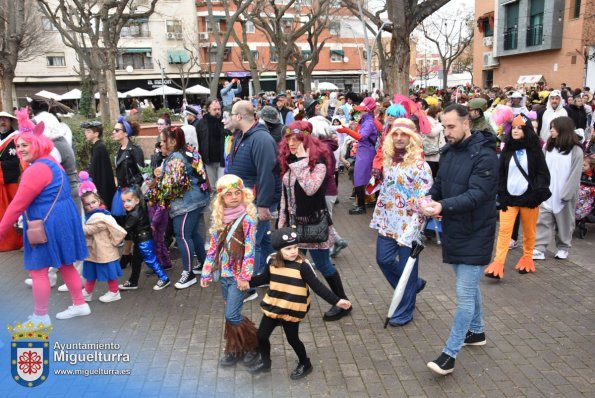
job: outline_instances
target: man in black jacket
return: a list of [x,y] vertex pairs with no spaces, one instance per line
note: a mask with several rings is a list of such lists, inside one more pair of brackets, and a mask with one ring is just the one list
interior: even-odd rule
[[199,147],[198,149],[204,163],[208,177],[210,186],[215,188],[217,179],[224,175],[225,160],[224,153],[225,129],[222,120],[222,110],[221,103],[216,99],[209,99],[205,105],[207,112],[202,119],[200,119],[196,125],[197,139]]
[[496,154],[495,138],[491,133],[477,131],[471,132],[467,108],[457,104],[451,104],[445,109],[442,119],[444,134],[448,144],[441,154],[439,172],[429,193],[434,200],[423,208],[425,216],[442,215],[443,230],[444,234],[442,247],[444,263],[451,264],[455,272],[456,282],[457,306],[449,338],[440,356],[435,360],[428,363],[428,367],[435,372],[444,375],[451,373],[454,369],[455,358],[463,345],[485,345],[485,339],[482,302],[479,284],[484,268],[490,261],[495,238],[495,231],[497,215],[496,200],[498,173],[498,160]]

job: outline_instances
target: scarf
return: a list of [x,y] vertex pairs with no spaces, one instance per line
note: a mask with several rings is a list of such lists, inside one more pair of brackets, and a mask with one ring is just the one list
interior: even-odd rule
[[395,148],[395,150],[393,160],[394,164],[398,164],[402,162],[406,153],[406,149],[405,148],[401,149]]
[[224,208],[223,221],[224,224],[228,224],[232,222],[238,218],[246,213],[246,206],[243,204],[241,204],[234,208]]

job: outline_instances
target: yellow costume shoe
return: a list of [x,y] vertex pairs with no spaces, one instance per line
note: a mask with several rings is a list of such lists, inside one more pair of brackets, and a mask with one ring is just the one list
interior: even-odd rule
[[504,275],[504,265],[505,264],[494,261],[486,268],[484,272],[486,277],[497,279],[502,279]]
[[525,274],[531,272],[536,272],[534,262],[532,258],[527,256],[522,256],[519,260],[517,264],[515,265],[515,269],[521,274]]

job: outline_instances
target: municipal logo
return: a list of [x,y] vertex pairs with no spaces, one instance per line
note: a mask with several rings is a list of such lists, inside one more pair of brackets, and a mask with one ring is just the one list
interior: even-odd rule
[[14,328],[9,324],[8,329],[12,335],[11,350],[11,370],[12,378],[19,384],[26,387],[36,387],[45,381],[49,374],[49,335],[53,329],[51,325],[47,327],[42,323],[35,325],[30,321],[25,324],[17,323]]

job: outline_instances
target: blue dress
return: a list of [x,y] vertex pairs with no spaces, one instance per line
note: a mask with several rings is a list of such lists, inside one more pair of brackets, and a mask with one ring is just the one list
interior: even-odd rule
[[[65,172],[54,162],[46,158],[42,158],[35,161],[46,164],[52,170],[52,179],[50,183],[33,201],[26,210],[30,220],[43,219],[48,212],[58,193],[58,199],[54,207],[44,225],[48,242],[34,247],[29,244],[26,233],[27,229],[27,223],[25,219],[23,224],[24,248],[24,269],[29,270],[36,270],[49,267],[58,267],[72,264],[78,260],[84,260],[88,255],[84,233],[82,227],[82,221],[75,204],[70,194],[70,185]],[[63,187],[60,189],[63,178]]]

